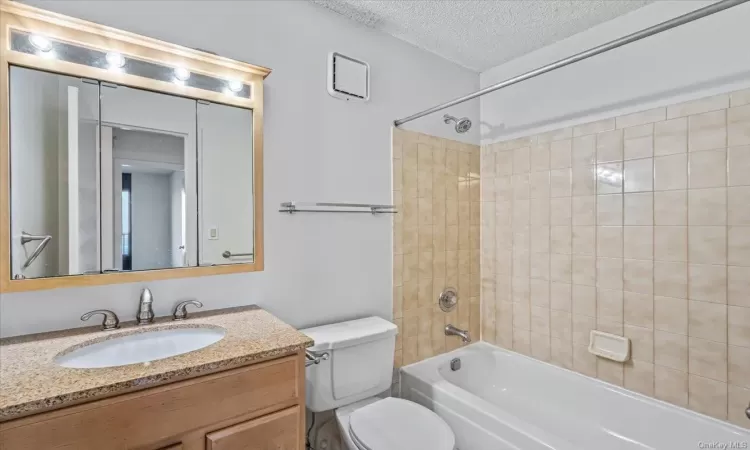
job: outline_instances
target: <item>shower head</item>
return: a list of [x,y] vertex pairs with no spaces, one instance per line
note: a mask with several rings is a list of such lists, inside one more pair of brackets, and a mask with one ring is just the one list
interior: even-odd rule
[[471,128],[472,124],[470,119],[466,117],[459,119],[447,114],[443,116],[445,124],[455,123],[455,131],[460,134],[467,132]]

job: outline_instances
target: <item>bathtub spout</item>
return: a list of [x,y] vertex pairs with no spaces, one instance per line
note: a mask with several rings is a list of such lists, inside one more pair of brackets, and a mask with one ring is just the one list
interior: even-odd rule
[[453,336],[451,335],[459,336],[464,344],[471,343],[471,338],[468,330],[462,330],[450,324],[445,326],[445,335],[448,336]]

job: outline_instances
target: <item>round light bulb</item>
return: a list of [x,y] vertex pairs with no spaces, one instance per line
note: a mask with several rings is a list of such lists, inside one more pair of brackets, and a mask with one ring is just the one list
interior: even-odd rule
[[232,92],[236,93],[240,92],[243,88],[243,85],[241,81],[235,80],[229,80],[227,83],[228,89]]
[[43,36],[35,34],[32,34],[29,38],[30,43],[39,50],[43,52],[47,52],[52,49],[52,45],[51,41],[47,38]]
[[106,55],[106,60],[110,67],[111,68],[120,68],[124,66],[126,62],[122,54],[117,52],[108,52]]
[[191,74],[190,73],[187,69],[180,67],[174,69],[174,76],[177,80],[181,81],[185,81],[189,79]]

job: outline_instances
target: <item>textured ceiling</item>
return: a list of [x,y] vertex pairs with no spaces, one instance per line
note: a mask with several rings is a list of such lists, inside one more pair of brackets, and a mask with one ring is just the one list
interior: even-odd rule
[[310,0],[313,2],[367,26],[384,32],[464,66],[477,71],[483,71],[537,49],[570,36],[645,5],[654,0],[586,0],[574,1],[552,0],[539,1],[533,0],[500,1],[466,0]]

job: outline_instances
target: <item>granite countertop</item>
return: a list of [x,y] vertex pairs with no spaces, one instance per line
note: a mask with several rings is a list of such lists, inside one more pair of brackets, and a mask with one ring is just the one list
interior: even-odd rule
[[[9,338],[0,339],[0,422],[52,409],[116,395],[245,365],[258,361],[287,355],[313,345],[313,340],[256,305],[203,312],[192,313],[186,321],[172,321],[170,317],[157,318],[151,325],[138,326],[133,322],[122,323],[120,329],[113,331],[101,331],[101,327],[90,327]],[[72,348],[122,335],[174,328],[219,326],[227,331],[223,339],[205,348],[160,360],[109,368],[83,369],[64,368],[55,363],[54,356]]]

